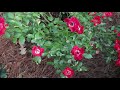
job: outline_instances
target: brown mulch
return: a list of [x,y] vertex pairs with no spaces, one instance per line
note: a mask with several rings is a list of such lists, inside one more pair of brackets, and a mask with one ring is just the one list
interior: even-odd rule
[[120,67],[115,66],[115,62],[112,62],[108,64],[101,58],[102,56],[102,54],[97,54],[99,55],[95,55],[93,59],[87,60],[88,59],[83,60],[84,65],[89,69],[87,70],[89,71],[85,72],[76,73],[76,76],[74,77],[79,78],[120,78]]
[[6,66],[4,67],[8,70],[7,71],[8,78],[37,78],[35,77],[40,78],[53,78],[58,76],[55,73],[54,75],[55,69],[53,67],[46,64],[47,61],[51,61],[50,59],[46,60],[43,60],[41,64],[39,65],[35,65],[37,64],[32,61],[32,57],[27,55],[23,55],[23,56],[19,54],[20,50],[19,52],[19,46],[14,44],[9,40],[7,39],[2,38],[4,37],[0,37],[0,63],[1,63]]

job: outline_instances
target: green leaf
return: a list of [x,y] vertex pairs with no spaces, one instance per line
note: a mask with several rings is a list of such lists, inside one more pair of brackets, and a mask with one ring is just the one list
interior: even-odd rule
[[8,18],[9,18],[13,19],[14,17],[14,13],[10,12],[8,14],[7,12]]
[[54,63],[52,62],[47,62],[48,65],[54,65]]
[[109,21],[113,21],[112,18],[109,17],[108,19]]
[[49,41],[46,41],[44,45],[47,46],[51,46],[53,44]]
[[37,57],[37,56],[33,58],[33,61],[37,62],[36,63],[36,64],[40,64],[41,62],[41,57]]
[[17,38],[14,37],[12,40],[12,42],[16,44],[17,42]]
[[34,38],[34,35],[33,34],[29,34],[28,33],[27,38]]
[[67,63],[71,64],[72,60],[71,59],[67,61]]
[[47,34],[49,34],[49,30],[46,28],[45,27],[44,32]]
[[22,23],[17,21],[14,23],[22,29],[21,26],[22,28]]
[[40,37],[39,33],[38,31],[35,35],[35,39],[39,39]]
[[111,30],[114,30],[115,28],[115,26],[113,26],[112,25]]
[[84,66],[81,67],[82,71],[88,71],[88,68]]
[[[42,56],[45,57],[43,56],[47,56],[48,52],[44,52]],[[37,45],[40,46],[42,45]]]
[[53,22],[55,24],[59,22],[59,18],[55,18]]
[[83,56],[88,59],[89,59],[93,58],[91,54],[84,53]]
[[7,78],[6,70],[2,68],[1,70],[0,68],[0,78]]
[[17,38],[19,38],[21,35],[21,33],[16,33],[14,37]]
[[59,60],[55,59],[54,62],[55,65],[58,65]]
[[44,28],[45,28],[45,24],[44,23],[40,23],[40,26]]
[[111,62],[111,58],[109,57],[106,58],[106,63],[110,63]]
[[23,31],[19,28],[14,28],[13,31],[16,32],[21,33]]
[[61,72],[61,70],[56,70],[56,74],[60,74]]
[[81,61],[77,66],[77,70],[80,71],[81,71],[81,68],[83,64]]
[[62,78],[67,78],[62,74],[60,74],[61,79]]
[[33,39],[32,38],[31,43],[35,43],[36,41],[37,40]]
[[53,21],[53,17],[51,16],[49,17],[48,18],[49,21]]
[[23,45],[25,42],[25,37],[21,36],[19,39],[19,43]]
[[6,31],[5,36],[6,38],[10,38],[10,34],[7,32]]
[[64,64],[64,61],[62,60],[60,60],[59,64],[62,65]]
[[71,59],[72,57],[72,55],[66,55],[66,58]]
[[43,45],[44,47],[43,43],[44,45],[45,40],[41,39],[43,40],[38,40],[34,42],[38,44],[37,45],[42,47]]
[[15,19],[18,20],[22,20],[22,17],[18,16],[15,16]]

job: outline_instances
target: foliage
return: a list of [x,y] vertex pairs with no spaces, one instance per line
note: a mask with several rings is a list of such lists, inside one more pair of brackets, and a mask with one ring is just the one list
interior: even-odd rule
[[[82,61],[84,60],[84,58],[89,59],[93,58],[93,55],[95,55],[97,50],[99,50],[105,53],[103,57],[105,58],[106,62],[108,62],[116,59],[115,54],[116,56],[116,53],[114,49],[113,50],[114,41],[116,37],[115,33],[112,31],[115,29],[115,25],[110,28],[106,28],[106,24],[107,20],[113,21],[111,20],[113,19],[109,17],[101,18],[101,22],[99,22],[95,27],[94,24],[96,23],[92,23],[91,20],[96,16],[102,16],[102,12],[97,12],[96,15],[89,15],[88,12],[60,12],[59,17],[57,18],[53,17],[51,13],[49,12],[5,12],[4,17],[9,25],[9,27],[6,32],[5,35],[6,38],[11,38],[12,42],[16,44],[18,43],[23,46],[26,43],[32,43],[32,45],[40,46],[40,47],[44,48],[44,52],[42,56],[43,57],[47,56],[49,58],[53,57],[55,61],[51,62],[48,62],[48,64],[53,65],[56,69],[56,73],[60,74],[61,76],[61,72],[67,67],[71,67],[75,71],[88,71],[87,67],[83,65]],[[66,14],[66,18],[69,18],[73,16],[76,17],[79,21],[84,27],[84,33],[82,34],[74,33],[70,31],[70,30],[62,18],[62,14],[63,15]],[[81,61],[75,60],[71,52],[72,48],[76,45],[80,46],[78,47],[83,47],[85,50],[83,57],[83,60]],[[41,57],[34,57],[34,59],[33,59],[37,64],[41,62]],[[27,53],[25,48],[23,54]],[[120,27],[116,27],[117,30],[120,30]]]
[[0,65],[0,78],[7,78],[6,68],[5,70],[4,67],[1,63]]

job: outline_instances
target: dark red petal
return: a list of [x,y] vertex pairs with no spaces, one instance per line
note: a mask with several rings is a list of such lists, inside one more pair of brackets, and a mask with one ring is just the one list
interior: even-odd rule
[[116,66],[120,66],[120,60],[119,58],[116,62]]
[[[66,67],[62,72],[67,78],[71,78],[74,74],[74,70],[68,67]],[[70,74],[67,74],[67,71],[70,71]]]
[[120,37],[120,32],[119,33],[118,31],[117,36]]
[[71,51],[72,55],[74,55],[76,50],[80,49],[79,48],[77,45],[73,47]]
[[82,55],[76,56],[78,55],[74,55],[74,59],[78,61],[81,61],[83,57]]
[[69,18],[66,18],[65,17],[64,22],[68,23],[69,22]]

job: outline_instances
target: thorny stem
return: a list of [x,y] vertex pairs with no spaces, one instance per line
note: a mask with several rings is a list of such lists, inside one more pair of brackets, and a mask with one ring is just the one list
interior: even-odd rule
[[44,14],[41,14],[41,15],[45,20],[46,21],[49,23],[51,23],[45,18],[47,17],[43,16],[47,14],[42,15]]
[[48,12],[51,17],[53,17],[50,12]]

